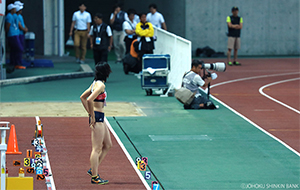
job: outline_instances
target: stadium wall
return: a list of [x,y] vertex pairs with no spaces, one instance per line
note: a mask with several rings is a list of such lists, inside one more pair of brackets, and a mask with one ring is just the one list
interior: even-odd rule
[[[227,52],[227,33],[226,17],[231,14],[231,6],[238,6],[240,10],[239,15],[243,17],[244,21],[241,37],[241,48],[238,55],[252,56],[253,55],[300,55],[300,37],[299,20],[300,0],[290,0],[286,1],[278,0],[214,0],[210,1],[202,0],[145,0],[141,1],[135,0],[104,0],[100,1],[84,1],[87,5],[87,9],[93,15],[97,12],[103,13],[104,17],[104,21],[108,23],[110,14],[113,6],[118,1],[124,4],[124,10],[128,10],[128,8],[133,8],[140,12],[148,12],[148,7],[150,3],[156,3],[158,7],[158,11],[164,15],[168,29],[168,31],[192,41],[192,50],[194,51],[199,47],[209,46],[217,51]],[[44,50],[44,40],[43,1],[29,0],[22,0],[25,4],[23,14],[26,24],[30,30],[36,34],[35,46],[36,54],[43,54]],[[65,14],[65,40],[67,40],[73,12],[78,9],[79,0],[64,0]],[[6,4],[13,2],[15,0],[7,0]]]
[[300,9],[299,0],[290,0],[286,1],[278,0],[215,0],[211,1],[199,0],[186,0],[186,38],[192,41],[192,48],[194,52],[199,47],[209,46],[217,51],[226,52],[227,50],[227,38],[226,33],[228,30],[227,28],[226,17],[231,15],[231,8],[236,5],[239,9],[239,15],[244,19],[243,28],[241,34],[241,48],[239,51],[239,55],[251,56],[256,55],[299,55],[300,51],[299,44],[300,44],[299,17],[300,17],[299,12]]

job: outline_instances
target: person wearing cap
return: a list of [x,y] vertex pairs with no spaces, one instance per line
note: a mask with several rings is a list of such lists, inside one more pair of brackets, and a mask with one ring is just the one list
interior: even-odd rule
[[23,47],[24,50],[25,35],[28,31],[28,29],[25,24],[24,21],[22,14],[23,6],[24,5],[16,4],[16,3],[15,1],[16,8],[16,12],[18,21],[19,33],[19,38],[21,43]]
[[89,34],[90,38],[91,49],[93,49],[93,53],[95,64],[95,65],[102,61],[107,62],[108,54],[112,47],[113,40],[112,33],[110,26],[103,22],[103,15],[99,13],[95,13],[94,20],[95,24],[91,26],[91,29]]
[[[239,10],[238,7],[233,7],[232,10],[232,15],[227,17],[228,33],[228,45],[227,58],[227,62],[229,66],[236,65],[242,65],[237,61],[237,57],[238,49],[240,49],[240,40],[241,30],[243,26],[243,21],[242,17],[239,17],[238,14]],[[232,63],[231,61],[231,50],[234,49],[234,59]]]
[[[92,22],[90,13],[86,11],[86,5],[82,3],[78,6],[80,10],[73,13],[72,22],[70,29],[69,35],[72,36],[73,32],[74,27],[75,28],[74,35],[74,46],[75,50],[76,62],[80,63],[84,63],[86,52],[87,51],[86,47],[87,43],[88,35],[90,31],[90,26],[91,22]],[[80,52],[80,48],[81,46],[81,50]]]
[[26,67],[22,66],[21,67],[22,61],[22,59],[23,47],[20,41],[19,36],[18,20],[16,18],[16,8],[17,6],[13,4],[9,4],[7,7],[7,11],[9,11],[5,18],[5,31],[7,34],[7,38],[8,44],[10,48],[10,64],[16,69],[26,69]]
[[16,1],[15,0],[14,5],[25,6],[23,5],[25,4],[20,1]]

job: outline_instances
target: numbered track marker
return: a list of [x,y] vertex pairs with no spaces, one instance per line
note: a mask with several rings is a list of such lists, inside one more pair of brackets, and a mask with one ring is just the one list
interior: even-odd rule
[[30,165],[30,158],[24,158],[24,167],[29,167]]
[[147,166],[148,164],[148,158],[146,157],[142,157],[142,159]]
[[20,166],[21,165],[21,161],[19,160],[14,160],[13,162],[13,166]]
[[36,165],[37,168],[42,168],[43,165],[42,162],[37,162]]
[[154,184],[153,186],[153,190],[159,190],[160,185],[158,184]]
[[42,174],[43,174],[43,170],[41,169],[37,169],[36,172],[37,175]]
[[34,155],[35,153],[35,158],[41,158],[41,152],[35,152]]
[[137,167],[140,171],[140,163],[143,161],[139,160],[137,163]]
[[142,171],[146,171],[146,165],[144,161],[142,159],[139,164],[139,169]]
[[33,150],[29,149],[27,151],[27,158],[32,158],[33,156],[32,151]]
[[151,186],[153,190],[153,185],[158,184],[158,181],[152,181]]
[[36,148],[36,152],[42,152],[43,151],[43,147],[41,146],[37,146]]
[[26,172],[31,174],[35,174],[33,173],[35,172],[33,167],[28,167],[27,169],[26,167]]
[[141,157],[136,157],[135,162],[136,160],[136,165],[138,165],[138,162],[142,160]]
[[144,178],[147,180],[150,180],[151,178],[151,172],[150,171],[146,171],[145,174]]
[[40,181],[43,180],[45,180],[45,175],[43,174],[38,174],[37,176],[36,174],[36,179]]
[[43,174],[47,177],[49,176],[49,169],[48,168],[44,168],[43,170]]

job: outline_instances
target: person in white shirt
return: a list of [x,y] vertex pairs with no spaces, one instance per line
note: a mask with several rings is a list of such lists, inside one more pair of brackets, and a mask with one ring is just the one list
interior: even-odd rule
[[95,13],[94,20],[95,24],[91,26],[91,29],[89,35],[90,35],[90,39],[91,49],[93,49],[93,50],[95,65],[99,63],[100,62],[107,62],[108,54],[108,53],[111,49],[113,41],[112,32],[110,26],[103,22],[103,15],[99,13]]
[[123,29],[125,36],[124,40],[125,42],[126,50],[125,54],[128,54],[130,51],[130,47],[133,40],[136,39],[135,29],[137,22],[135,21],[135,17],[136,11],[133,9],[129,9],[127,13],[128,15],[129,20],[124,21],[123,24]]
[[184,75],[182,83],[182,86],[186,88],[192,92],[196,94],[193,100],[190,105],[184,105],[184,109],[217,109],[217,108],[212,101],[201,95],[201,94],[198,88],[201,87],[204,89],[208,87],[209,83],[211,83],[212,79],[211,75],[204,80],[203,80],[200,75],[201,69],[202,71],[202,66],[204,62],[199,60],[193,60],[192,62],[192,66],[191,70]]
[[167,30],[167,28],[163,15],[161,13],[157,12],[157,8],[156,4],[150,4],[149,7],[150,13],[147,14],[147,18],[146,16],[148,22],[152,23],[152,25],[158,28],[163,28],[161,29]]
[[115,53],[115,54],[117,58],[116,62],[119,63],[121,63],[123,58],[124,58],[126,49],[125,48],[124,38],[125,36],[122,27],[122,25],[125,20],[129,20],[128,17],[127,13],[121,10],[121,4],[116,4],[114,7],[114,12],[111,14],[110,19],[110,23],[112,27],[113,31],[113,37],[114,41],[113,42]]
[[[79,7],[79,11],[77,11],[73,13],[72,22],[69,35],[72,36],[73,32],[73,29],[75,29],[74,34],[74,44],[76,60],[79,63],[84,63],[86,52],[86,48],[88,36],[90,30],[90,26],[91,22],[92,22],[90,13],[86,11],[86,7],[84,4],[80,4]],[[80,52],[80,48],[81,46],[81,50]]]

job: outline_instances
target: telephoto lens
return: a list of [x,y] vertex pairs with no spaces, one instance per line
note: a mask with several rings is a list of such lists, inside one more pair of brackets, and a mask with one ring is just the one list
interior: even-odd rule
[[225,72],[226,68],[226,64],[223,62],[217,62],[215,63],[205,63],[203,64],[203,68],[211,70],[213,70],[221,72]]

